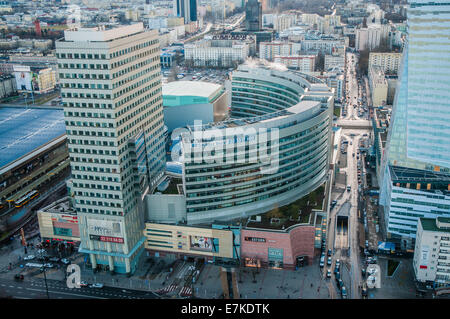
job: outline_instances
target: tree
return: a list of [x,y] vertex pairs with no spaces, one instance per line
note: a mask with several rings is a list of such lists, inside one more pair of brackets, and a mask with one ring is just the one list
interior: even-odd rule
[[316,71],[324,71],[324,55],[320,50],[317,57],[317,58],[315,62],[315,67]]

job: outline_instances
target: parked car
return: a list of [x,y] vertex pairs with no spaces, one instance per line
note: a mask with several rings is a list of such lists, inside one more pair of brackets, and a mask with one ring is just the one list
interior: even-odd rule
[[323,254],[320,259],[320,261],[319,265],[322,269],[324,266],[325,261],[323,260],[325,260],[325,256]]
[[362,291],[361,292],[363,299],[367,299],[368,296],[368,292],[367,287],[362,287]]
[[14,277],[14,279],[18,281],[22,281],[24,280],[24,276],[21,274],[16,274]]
[[81,287],[87,287],[89,285],[88,282],[85,281],[81,281],[80,284]]
[[341,289],[344,285],[343,281],[341,280],[343,279],[339,279],[337,280],[338,284],[338,287]]
[[341,294],[343,299],[347,299],[347,294],[346,287],[344,286],[342,286],[341,290]]
[[61,258],[61,262],[66,265],[70,264],[70,260],[66,258],[63,258],[62,260]]
[[46,268],[53,268],[54,266],[54,264],[50,263],[45,263],[44,266]]
[[336,267],[340,267],[340,259],[336,259]]
[[336,272],[335,273],[335,277],[336,281],[340,280],[341,279],[340,276],[340,272],[338,271]]
[[89,286],[91,288],[95,288],[99,289],[103,288],[103,284],[99,283],[95,283]]
[[36,257],[33,255],[29,255],[25,257],[24,256],[24,260],[32,260]]
[[332,255],[332,249],[328,249],[327,255],[330,256]]
[[55,262],[59,262],[60,260],[60,258],[56,257],[52,257],[48,259],[50,260],[48,261]]

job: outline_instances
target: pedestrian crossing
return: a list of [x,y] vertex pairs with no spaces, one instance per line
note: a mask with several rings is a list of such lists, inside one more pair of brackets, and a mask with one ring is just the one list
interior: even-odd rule
[[192,289],[193,288],[184,286],[181,290],[179,294],[179,295],[183,297],[187,297],[192,296]]
[[166,294],[171,292],[179,288],[179,286],[174,284],[169,285],[171,286],[164,287],[164,288],[157,291],[158,294]]

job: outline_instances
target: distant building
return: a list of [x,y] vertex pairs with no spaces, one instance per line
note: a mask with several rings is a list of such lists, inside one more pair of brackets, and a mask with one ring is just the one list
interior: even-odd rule
[[276,55],[274,58],[274,62],[283,64],[289,68],[297,70],[303,73],[307,73],[314,72],[315,68],[316,55],[296,55],[284,56]]
[[360,51],[368,49],[369,51],[374,49],[380,46],[382,40],[388,38],[389,34],[389,25],[378,25],[372,24],[366,28],[356,29],[355,46],[356,50]]
[[402,59],[403,54],[394,52],[370,52],[369,57],[368,68],[375,65],[381,68],[385,74],[398,74],[399,69],[401,65]]
[[332,68],[339,68],[344,69],[345,67],[345,54],[341,55],[334,55],[326,54],[324,60],[324,70],[326,71]]
[[450,283],[450,218],[438,217],[434,218],[420,218],[417,224],[416,242],[414,252],[413,267],[416,280],[432,285],[433,287],[448,286]]
[[245,25],[246,31],[258,31],[262,30],[262,7],[261,3],[257,0],[248,0],[245,6],[245,14],[246,12]]
[[372,105],[376,107],[388,104],[387,103],[388,89],[388,83],[386,79],[385,74],[381,68],[375,65],[370,68],[368,76],[369,80],[370,91],[372,100]]
[[254,37],[230,36],[206,36],[205,38],[194,43],[185,44],[184,48],[185,60],[187,64],[197,67],[210,67],[225,68],[234,67],[239,64],[244,62],[251,54],[251,51],[255,51],[256,43]]
[[259,45],[259,57],[266,60],[270,61],[274,61],[275,56],[289,56],[298,55],[301,51],[301,43],[290,42],[280,41],[276,41],[272,42],[261,42]]
[[0,98],[8,97],[8,96],[12,95],[17,92],[16,81],[14,76],[10,75],[0,75]]
[[177,16],[182,17],[183,17],[186,24],[191,22],[193,21],[197,21],[197,0],[176,0],[176,10]]

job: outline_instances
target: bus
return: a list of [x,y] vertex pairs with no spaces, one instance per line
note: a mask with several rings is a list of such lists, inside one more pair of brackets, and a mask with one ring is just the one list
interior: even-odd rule
[[15,200],[15,207],[18,208],[22,207],[32,200],[38,196],[39,196],[39,192],[35,190],[33,190],[17,200],[16,202]]

